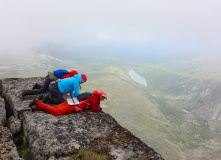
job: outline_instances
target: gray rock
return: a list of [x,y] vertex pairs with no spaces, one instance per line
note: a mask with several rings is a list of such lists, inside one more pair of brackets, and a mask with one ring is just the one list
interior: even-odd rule
[[28,111],[23,112],[19,121],[17,111],[23,109],[27,109],[30,101],[40,95],[21,97],[21,93],[23,89],[31,89],[34,84],[43,82],[43,78],[37,78],[15,79],[11,78],[9,79],[3,79],[2,82],[3,89],[2,94],[8,105],[6,110],[7,110],[10,121],[10,129],[13,134],[15,134],[20,131],[20,125],[28,141],[31,151],[33,159],[61,159],[71,159],[76,156],[81,149],[91,150],[98,154],[106,155],[110,159],[138,159],[144,157],[151,159],[164,159],[150,147],[149,147],[138,138],[133,135],[127,130],[119,125],[115,120],[115,119],[108,114],[101,111],[94,113],[87,111],[79,113],[72,113],[61,116],[54,116],[45,112],[39,111],[34,112]]
[[2,98],[0,98],[0,126],[4,126],[6,122],[6,113],[4,99]]
[[10,132],[7,127],[0,127],[1,128],[0,137],[0,159],[8,159],[23,160],[23,158],[20,158],[17,151],[16,147],[13,141],[13,138]]
[[21,120],[16,117],[12,116],[9,118],[9,129],[12,135],[16,135],[20,133],[22,131],[21,124]]

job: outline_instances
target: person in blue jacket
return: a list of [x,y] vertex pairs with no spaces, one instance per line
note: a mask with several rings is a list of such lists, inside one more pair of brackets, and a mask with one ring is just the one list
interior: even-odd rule
[[71,98],[76,97],[80,94],[80,84],[81,84],[87,81],[87,76],[84,74],[80,74],[78,75],[74,75],[74,77],[64,79],[60,79],[53,82],[49,85],[49,90],[51,93],[51,95],[44,98],[44,102],[47,102],[51,104],[59,104],[65,101],[63,94],[70,93],[70,96]]

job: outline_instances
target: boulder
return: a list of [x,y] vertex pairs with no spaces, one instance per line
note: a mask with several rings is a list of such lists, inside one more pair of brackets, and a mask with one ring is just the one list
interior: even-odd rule
[[0,98],[0,126],[4,126],[6,122],[6,113],[4,99],[2,98]]
[[119,125],[117,121],[110,115],[102,111],[94,113],[90,111],[81,112],[58,116],[54,116],[42,111],[30,112],[32,111],[25,111],[18,117],[18,111],[24,109],[29,109],[28,106],[31,100],[40,95],[36,95],[21,97],[22,90],[27,89],[31,89],[35,83],[43,83],[44,78],[38,77],[36,78],[14,78],[2,79],[1,84],[2,90],[2,94],[7,104],[6,108],[7,112],[7,116],[10,120],[10,129],[13,134],[19,133],[22,130],[27,139],[32,156],[32,159],[44,160],[45,159],[80,159],[84,156],[89,155],[93,153],[93,156],[103,156],[107,159],[120,159],[124,160],[145,158],[148,159],[163,159],[160,155],[144,143],[138,138],[134,136],[131,132]]
[[13,141],[13,138],[8,128],[6,127],[0,127],[1,128],[0,137],[0,159],[4,160],[6,159],[23,160],[23,158],[20,158],[18,154],[17,149]]
[[22,132],[21,123],[21,119],[16,118],[18,117],[12,116],[11,116],[8,121],[9,121],[9,123],[8,127],[12,135],[15,136]]

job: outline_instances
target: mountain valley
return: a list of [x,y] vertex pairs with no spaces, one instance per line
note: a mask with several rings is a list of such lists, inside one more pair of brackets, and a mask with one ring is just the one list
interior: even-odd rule
[[[46,76],[48,71],[52,71],[59,68],[70,70],[75,69],[80,73],[85,73],[88,77],[87,83],[83,84],[81,92],[90,92],[94,90],[102,90],[107,91],[108,99],[101,104],[104,111],[114,117],[121,125],[129,130],[147,144],[153,148],[166,159],[171,159],[175,160],[184,159],[199,159],[218,160],[221,156],[221,105],[220,101],[221,89],[221,81],[219,76],[214,77],[213,70],[206,70],[205,73],[200,69],[205,63],[205,61],[199,61],[199,57],[190,57],[183,59],[182,58],[169,61],[164,63],[154,64],[114,58],[92,59],[62,59],[61,56],[54,57],[50,55],[42,53],[36,53],[33,58],[25,62],[19,64],[13,63],[7,63],[10,67],[0,66],[1,73],[0,78],[14,78],[37,77],[42,77]],[[132,80],[129,74],[131,69],[146,79],[147,87]]]

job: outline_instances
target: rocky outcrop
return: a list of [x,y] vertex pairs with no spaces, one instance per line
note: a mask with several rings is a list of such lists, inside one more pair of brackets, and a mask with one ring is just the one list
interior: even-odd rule
[[13,139],[12,135],[7,127],[4,127],[4,126],[6,123],[6,113],[4,100],[1,97],[0,100],[0,159],[4,160],[7,159],[21,160],[24,158],[20,158],[17,151],[15,143],[14,144]]
[[23,158],[20,158],[18,154],[16,146],[13,141],[12,135],[8,129],[7,127],[1,127],[0,136],[0,159],[4,160],[9,159],[19,160],[23,160]]
[[1,98],[0,99],[0,126],[4,126],[6,122],[6,113],[4,100]]
[[82,159],[86,157],[89,159],[95,159],[98,157],[105,159],[120,159],[124,160],[129,159],[164,159],[150,147],[149,147],[138,138],[133,135],[127,130],[118,124],[113,117],[102,111],[94,113],[87,111],[79,113],[72,113],[61,116],[53,116],[45,112],[37,112],[25,111],[19,117],[18,111],[22,109],[29,109],[28,106],[29,102],[36,96],[27,96],[24,98],[20,97],[22,89],[31,89],[36,82],[43,83],[43,78],[32,78],[20,79],[16,78],[4,79],[1,80],[1,94],[4,99],[5,103],[6,114],[0,119],[2,124],[7,120],[9,129],[14,138],[15,143],[18,145],[25,143],[18,140],[21,135],[25,136],[28,142],[31,151],[32,159]]

